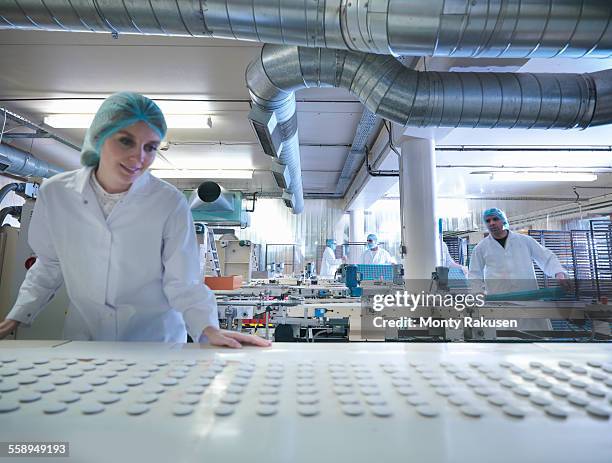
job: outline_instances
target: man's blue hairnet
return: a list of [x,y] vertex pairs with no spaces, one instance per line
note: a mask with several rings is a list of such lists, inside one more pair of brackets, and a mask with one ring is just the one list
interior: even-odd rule
[[374,234],[370,234],[367,236],[367,240],[371,240],[375,242],[377,242],[377,236]]
[[487,222],[486,221],[486,217],[492,216],[496,217],[500,220],[501,220],[504,225],[504,228],[508,228],[509,224],[507,218],[505,214],[501,209],[495,208],[491,208],[486,210],[483,212],[483,221]]
[[109,96],[102,104],[98,110],[91,125],[87,131],[81,151],[81,163],[86,166],[96,166],[100,159],[100,150],[105,140],[110,136],[120,130],[138,122],[143,121],[163,139],[166,133],[167,127],[163,114],[155,102],[140,94],[132,92],[121,92]]
[[335,247],[336,243],[337,242],[333,239],[327,239],[326,242],[326,246],[331,247]]

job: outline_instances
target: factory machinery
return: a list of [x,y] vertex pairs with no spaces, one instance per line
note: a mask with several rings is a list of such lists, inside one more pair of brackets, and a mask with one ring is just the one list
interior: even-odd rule
[[[249,330],[278,341],[318,342],[435,340],[440,341],[521,340],[554,339],[610,340],[611,307],[608,303],[607,280],[577,281],[576,290],[570,296],[558,294],[558,290],[548,287],[529,295],[515,293],[489,298],[483,306],[459,311],[452,307],[433,305],[421,306],[408,310],[400,305],[388,304],[383,312],[374,311],[374,300],[406,291],[419,292],[406,286],[401,265],[341,265],[334,280],[317,279],[314,269],[309,266],[296,278],[283,276],[249,281],[257,262],[253,257],[255,245],[235,239],[221,239],[218,254],[222,254],[220,274],[243,274],[243,288],[227,291],[217,291],[219,319],[226,329]],[[16,215],[21,221],[21,229],[4,226],[0,235],[0,249],[2,258],[0,290],[2,305],[0,315],[5,316],[11,307],[28,266],[32,264],[34,256],[27,243],[27,231],[37,191],[37,184],[30,183],[7,186],[25,198],[24,206],[3,213]],[[244,220],[239,193],[225,191],[214,182],[205,182],[195,191],[187,195],[194,211],[194,218],[214,224],[236,225]],[[31,327],[17,330],[17,339],[61,339],[63,322],[68,301],[66,293],[62,287],[49,306]],[[422,291],[446,295],[465,292],[465,277],[447,270],[439,267]],[[551,330],[526,331],[511,327],[464,326],[468,318],[474,320],[553,320]],[[408,327],[391,321],[404,319],[432,319],[431,324]],[[602,272],[596,260],[589,274],[599,276]],[[582,261],[578,260],[573,275],[584,273]],[[453,326],[439,322],[450,319],[459,320],[460,324]],[[214,243],[214,236],[211,232],[199,234]],[[608,236],[608,231],[597,234]],[[382,321],[385,327],[377,327]]]
[[[454,304],[442,304],[443,298],[471,293],[464,278],[457,278],[457,272],[449,272],[455,279],[439,278],[449,273],[447,268],[437,268],[430,282],[422,282],[420,287],[408,288],[402,277],[401,266],[368,266],[342,265],[337,280],[319,282],[315,285],[293,284],[299,281],[290,279],[255,281],[237,291],[217,293],[225,299],[220,304],[220,317],[227,328],[240,329],[250,326],[265,328],[266,337],[281,341],[320,342],[373,341],[477,341],[508,340],[514,341],[546,339],[557,340],[612,340],[610,329],[612,310],[605,297],[599,300],[583,300],[558,288],[545,288],[533,291],[523,291],[484,297],[481,305],[470,307]],[[405,293],[440,296],[431,303],[420,303],[410,307],[394,302],[387,303],[383,311],[375,309],[377,299],[395,301],[397,296]],[[553,320],[548,328],[523,330],[520,324],[536,320]],[[408,319],[412,319],[412,326],[407,326]],[[373,278],[372,272],[378,272]]]

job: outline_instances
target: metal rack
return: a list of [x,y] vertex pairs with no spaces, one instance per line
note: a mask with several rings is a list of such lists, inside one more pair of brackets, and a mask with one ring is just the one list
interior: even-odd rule
[[[590,229],[586,230],[559,231],[543,230],[530,230],[529,235],[556,255],[570,276],[575,282],[575,298],[585,300],[600,300],[602,296],[612,296],[612,222],[608,220],[590,220]],[[553,278],[548,278],[535,263],[536,276],[540,287],[549,287],[559,285]]]
[[450,254],[453,260],[457,263],[465,266],[467,262],[469,238],[465,238],[454,236],[444,236],[443,239],[447,246]]
[[595,270],[594,265],[595,260],[593,252],[591,234],[591,230],[572,230],[571,235],[573,261],[576,289],[579,298],[587,300],[598,300],[598,295]]
[[612,222],[608,220],[591,220],[590,227],[594,260],[594,266],[595,280],[597,287],[597,292],[599,297],[612,295]]
[[[570,278],[574,278],[575,273],[573,257],[571,232],[563,231],[539,230],[529,230],[528,234],[542,245],[553,252],[558,258],[560,262],[566,270]],[[544,274],[537,264],[534,265],[536,276],[540,288],[559,286],[555,278],[550,278]]]

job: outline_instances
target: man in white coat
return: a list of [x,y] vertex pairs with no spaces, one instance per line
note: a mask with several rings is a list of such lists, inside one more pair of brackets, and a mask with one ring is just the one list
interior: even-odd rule
[[339,265],[343,263],[344,259],[337,259],[335,256],[336,242],[332,239],[327,239],[326,242],[326,247],[323,253],[321,264],[321,268],[319,274],[320,277],[325,278],[333,278],[337,269]]
[[[558,259],[553,252],[542,246],[529,236],[508,231],[508,222],[504,212],[496,208],[486,210],[483,214],[483,219],[490,234],[475,247],[470,260],[469,277],[489,294],[497,294],[510,292],[536,290],[538,286],[533,264],[534,260],[546,275],[561,280],[563,287],[568,284],[566,272]],[[519,329],[528,330],[550,330],[551,326],[548,320],[526,319],[519,322]]]
[[378,242],[376,234],[369,234],[367,237],[367,250],[362,254],[360,263],[363,264],[389,265],[396,264],[395,259],[391,256],[389,252],[382,248],[378,246]]
[[30,325],[64,281],[70,301],[64,327],[64,338],[72,340],[185,342],[189,333],[194,340],[221,346],[240,347],[243,342],[265,347],[269,342],[257,337],[219,330],[215,295],[202,283],[194,227],[189,207],[183,194],[171,185],[152,176],[148,171],[166,131],[165,118],[154,102],[139,94],[124,92],[110,96],[102,103],[85,137],[81,155],[84,168],[56,175],[42,184],[29,227],[29,243],[38,258],[27,273],[14,306],[0,326],[0,340],[21,324]]

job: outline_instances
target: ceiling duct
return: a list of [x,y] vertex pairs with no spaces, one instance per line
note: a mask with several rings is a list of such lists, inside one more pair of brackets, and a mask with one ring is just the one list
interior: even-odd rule
[[260,141],[261,146],[264,152],[269,155],[275,157],[279,157],[281,150],[282,138],[280,126],[277,122],[274,112],[265,110],[257,106],[254,106],[249,115],[249,119],[257,137]]
[[[407,127],[436,127],[569,129],[608,124],[612,122],[612,83],[612,70],[588,74],[469,73],[435,72],[420,72],[406,68],[393,57],[346,51],[274,45],[264,45],[260,54],[249,66],[246,75],[247,83],[257,114],[262,109],[273,112],[281,122],[295,120],[296,112],[294,92],[307,87],[342,87],[355,94],[371,113]],[[282,131],[282,149],[278,160],[290,167],[291,189],[295,199],[294,213],[303,201],[301,189],[299,141],[296,127],[288,124],[289,129]],[[273,135],[264,133],[262,144]]]
[[289,46],[265,45],[260,54],[247,68],[247,85],[256,104],[268,104],[277,113],[282,110],[286,119],[287,109],[294,104],[293,93],[299,89],[311,87],[342,87],[353,93],[374,114],[407,127],[531,128],[550,129],[584,128],[612,123],[611,97],[612,91],[612,71],[582,74],[479,73],[463,72],[420,72],[406,68],[391,56]]
[[[263,112],[274,114],[279,122],[275,130],[280,134],[280,142],[277,163],[287,167],[288,177],[278,178],[274,172],[275,180],[285,183],[287,192],[293,196],[292,205],[292,211],[296,214],[300,214],[303,209],[303,190],[301,174],[301,165],[296,106],[295,98],[292,92],[287,98],[279,100],[272,99],[268,100],[259,98],[257,94],[251,93],[253,101],[253,107],[248,117],[252,121],[253,116]],[[274,133],[271,133],[263,126],[255,132],[265,152],[268,141],[274,137]],[[262,78],[261,85],[266,85],[264,76],[257,76],[250,74],[253,79]],[[247,80],[249,75],[250,65],[247,71]]]
[[282,189],[287,189],[290,184],[290,175],[289,168],[285,165],[280,164],[274,161],[271,167],[271,172],[277,185]]
[[294,92],[299,88],[318,86],[337,86],[349,89],[376,115],[409,126],[566,128],[605,124],[610,118],[610,74],[551,76],[529,74],[419,73],[405,69],[395,58],[375,55],[392,55],[509,58],[591,57],[604,58],[612,56],[612,2],[605,0],[491,0],[485,1],[463,0],[315,0],[307,2],[300,0],[152,0],[147,2],[119,0],[92,1],[88,0],[0,0],[0,29],[17,29],[102,32],[145,35],[216,37],[288,45],[264,50],[267,55],[249,66],[248,81],[254,103],[250,118],[263,149],[288,167],[290,175],[289,191],[294,214],[304,209]]
[[[270,79],[266,76],[262,60],[254,60],[249,65],[246,72],[247,76],[247,82],[253,102],[252,109],[249,115],[249,120],[261,120],[261,113],[273,114],[277,122],[276,125],[260,125],[260,130],[255,129],[263,149],[265,150],[269,140],[274,138],[274,133],[270,133],[268,126],[280,134],[280,142],[277,162],[288,167],[289,183],[285,191],[292,197],[291,201],[285,199],[285,204],[291,204],[293,213],[298,214],[302,212],[304,206],[299,140],[297,122],[296,102],[293,92],[285,92],[278,89],[269,88]],[[259,92],[252,92],[254,88],[266,90]],[[278,51],[282,54],[286,47],[280,47]]]
[[45,161],[41,160],[26,152],[8,145],[0,143],[0,172],[22,177],[38,177],[47,178],[64,171],[56,166],[52,165]]
[[295,210],[294,203],[295,205],[295,195],[293,195],[287,192],[283,192],[281,196],[281,198],[287,207],[292,209]]
[[191,210],[200,208],[204,206],[207,212],[229,212],[234,211],[233,199],[224,188],[215,182],[211,181],[206,181],[201,183],[198,188],[194,190],[189,200]]
[[491,0],[485,1],[457,0],[314,0],[306,2],[302,0],[156,0],[146,1],[106,0],[102,1],[80,0],[0,0],[0,28],[95,32],[108,32],[114,34],[140,34],[215,37],[319,48],[331,48],[392,55],[512,58],[591,57],[604,58],[612,56],[612,3],[608,0]]

